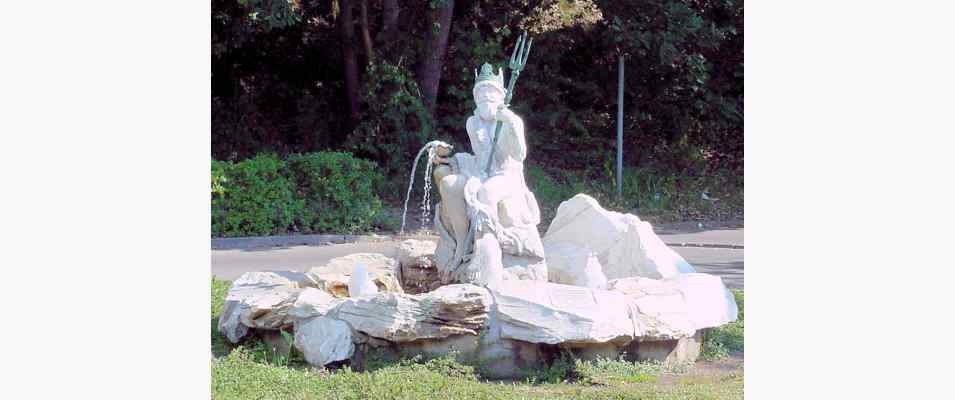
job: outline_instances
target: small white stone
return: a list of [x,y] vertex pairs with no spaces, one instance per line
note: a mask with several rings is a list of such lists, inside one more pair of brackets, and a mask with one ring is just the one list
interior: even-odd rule
[[350,297],[358,297],[374,295],[378,293],[378,289],[374,282],[371,279],[363,263],[356,263],[348,284],[349,294]]
[[311,268],[307,274],[316,282],[314,286],[331,294],[336,297],[349,297],[349,290],[348,285],[355,267],[359,263],[363,264],[371,279],[380,291],[404,293],[398,281],[398,264],[395,259],[378,253],[354,253],[346,256],[334,258],[324,265]]

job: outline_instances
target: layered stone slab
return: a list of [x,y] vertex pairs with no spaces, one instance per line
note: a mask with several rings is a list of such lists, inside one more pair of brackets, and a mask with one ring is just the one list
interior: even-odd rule
[[423,339],[435,339],[464,334],[476,335],[486,321],[490,298],[486,289],[471,284],[457,284],[442,287],[434,291],[420,295],[415,295],[392,293],[381,293],[373,297],[347,299],[327,315],[346,322],[354,329],[373,337],[399,343]]
[[248,334],[250,328],[269,329],[275,330],[291,326],[293,321],[288,313],[303,288],[315,285],[315,281],[306,274],[289,271],[272,271],[268,272],[250,272],[244,274],[234,282],[226,296],[224,306],[218,322],[218,329],[230,342],[237,343]]
[[441,286],[441,281],[435,260],[436,242],[424,240],[407,239],[399,244],[397,250],[397,259],[399,266],[399,280],[405,292],[412,294],[418,294],[428,292]]
[[501,337],[535,343],[557,344],[562,343],[604,343],[614,341],[630,341],[637,336],[634,323],[630,316],[632,307],[628,298],[622,293],[537,281],[503,281],[499,288],[493,293],[496,304],[496,311],[501,324]]

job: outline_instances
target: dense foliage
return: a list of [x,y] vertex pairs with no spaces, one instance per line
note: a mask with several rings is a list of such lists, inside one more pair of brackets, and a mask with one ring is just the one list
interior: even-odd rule
[[[442,139],[468,150],[464,122],[473,109],[471,90],[474,69],[486,61],[502,65],[521,29],[527,29],[535,40],[528,65],[517,86],[513,108],[525,118],[533,163],[588,173],[588,178],[602,178],[615,153],[617,61],[621,54],[626,58],[624,142],[626,165],[692,176],[720,172],[741,178],[743,129],[743,4],[737,0],[536,0],[437,0],[420,2],[389,0],[341,0],[326,2],[299,0],[212,0],[213,158],[239,162],[266,150],[280,155],[325,150],[348,151],[381,164],[386,175],[407,177],[415,152],[427,140]],[[286,214],[275,211],[266,218],[283,223]],[[442,21],[451,23],[445,38],[442,34]],[[431,89],[437,87],[434,102],[428,97]]]
[[381,210],[382,204],[376,193],[382,183],[383,177],[374,163],[352,157],[350,153],[332,152],[291,155],[288,160],[289,169],[296,184],[298,197],[303,200],[304,208],[299,219],[301,231],[305,233],[316,232],[333,232],[352,233],[367,229]]
[[216,236],[240,236],[282,234],[290,232],[310,233],[321,232],[347,233],[370,230],[381,209],[381,202],[376,194],[384,178],[373,162],[358,159],[347,153],[320,152],[304,154],[291,154],[286,161],[270,154],[263,154],[238,162],[213,160],[211,197],[212,211],[212,233]]

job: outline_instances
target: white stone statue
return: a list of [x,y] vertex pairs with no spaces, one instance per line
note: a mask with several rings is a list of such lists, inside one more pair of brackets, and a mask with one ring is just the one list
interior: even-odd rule
[[[484,64],[476,76],[473,94],[477,109],[465,122],[473,154],[457,153],[450,157],[450,148],[439,148],[436,153],[434,175],[441,197],[441,202],[436,208],[438,216],[434,222],[440,238],[436,254],[436,261],[446,283],[472,283],[495,288],[500,281],[516,279],[548,280],[543,248],[537,226],[540,221],[540,213],[536,199],[525,183],[523,165],[527,152],[524,128],[521,118],[508,109],[504,103],[505,93],[502,70],[495,74],[489,64]],[[499,120],[502,124],[499,139],[494,143],[495,125]]]

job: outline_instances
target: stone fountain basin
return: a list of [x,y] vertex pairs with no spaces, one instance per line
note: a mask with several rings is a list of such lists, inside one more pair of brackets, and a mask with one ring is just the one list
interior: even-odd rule
[[[234,344],[253,334],[267,334],[281,329],[294,332],[294,344],[311,364],[318,366],[349,359],[355,362],[371,349],[407,356],[417,355],[434,356],[451,352],[482,365],[486,376],[496,378],[521,377],[565,349],[582,358],[626,356],[635,359],[652,359],[668,362],[693,362],[700,353],[700,330],[737,320],[735,301],[718,276],[692,272],[665,279],[628,277],[608,281],[605,290],[542,281],[508,280],[493,290],[469,284],[445,285],[419,294],[406,293],[403,287],[432,289],[434,283],[408,282],[421,277],[421,269],[427,270],[427,257],[411,257],[399,248],[399,261],[379,254],[352,254],[306,272],[253,272],[242,275],[230,288],[217,328]],[[374,280],[381,292],[373,296],[350,298],[340,285],[348,280],[349,267],[359,260],[369,266]],[[417,267],[419,274],[409,273]]]

